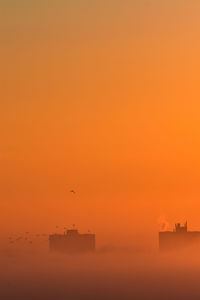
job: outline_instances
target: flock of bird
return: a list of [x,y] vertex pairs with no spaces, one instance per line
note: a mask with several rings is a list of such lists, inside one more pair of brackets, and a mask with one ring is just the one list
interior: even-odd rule
[[31,244],[33,243],[34,238],[42,237],[46,237],[49,235],[47,234],[30,234],[29,232],[25,232],[25,235],[19,235],[19,236],[14,234],[8,237],[9,243],[12,244],[18,243],[21,242],[25,242]]
[[[20,242],[25,242],[31,244],[32,244],[34,239],[37,238],[44,238],[49,237],[49,234],[44,234],[46,233],[40,234],[32,234],[28,232],[23,233],[25,234],[19,235],[13,234],[8,237],[9,244],[14,244]],[[58,230],[60,231],[64,229],[64,233],[67,229],[67,227],[62,227],[57,225],[55,228],[56,228],[56,232]],[[75,228],[75,224],[72,224],[72,227]],[[49,239],[45,239],[46,241]]]
[[[30,234],[29,232],[25,232],[25,235],[22,235],[18,236],[14,234],[8,237],[9,243],[10,244],[14,244],[20,242],[26,242],[30,244],[32,244],[34,238],[45,237],[50,236],[47,234]],[[76,194],[76,193],[73,189],[69,191],[70,193],[75,194]],[[62,229],[59,226],[56,226],[56,229]],[[63,228],[66,232],[67,228],[68,227],[63,227],[62,230]],[[72,224],[73,228],[75,227],[75,224]]]

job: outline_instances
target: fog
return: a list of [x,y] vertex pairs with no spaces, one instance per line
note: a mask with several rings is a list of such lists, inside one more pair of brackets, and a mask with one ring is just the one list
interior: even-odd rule
[[13,299],[30,300],[35,299],[39,300],[90,299],[198,299],[200,295],[200,287],[199,283],[200,269],[200,257],[198,253],[195,249],[191,249],[185,252],[166,254],[160,254],[155,251],[143,251],[139,252],[132,249],[104,249],[104,251],[98,251],[94,254],[74,255],[52,254],[47,251],[41,251],[41,253],[34,251],[22,251],[10,250],[1,252],[0,293],[0,299],[7,300]]

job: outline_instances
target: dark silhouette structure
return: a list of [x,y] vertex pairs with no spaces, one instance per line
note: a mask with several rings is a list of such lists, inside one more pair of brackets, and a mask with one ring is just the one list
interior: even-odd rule
[[50,251],[54,251],[66,253],[75,253],[90,252],[94,252],[95,250],[95,234],[89,234],[91,233],[85,234],[80,234],[77,229],[69,229],[71,230],[67,230],[64,234],[54,234],[49,236],[49,243]]
[[199,244],[200,246],[200,231],[188,231],[187,226],[187,221],[182,227],[180,223],[176,223],[173,231],[163,231],[159,232],[159,248],[161,252],[171,251],[174,250],[178,250],[191,246],[195,244]]

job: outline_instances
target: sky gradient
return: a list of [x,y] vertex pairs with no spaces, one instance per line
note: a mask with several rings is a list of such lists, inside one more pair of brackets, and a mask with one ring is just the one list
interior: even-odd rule
[[[74,223],[83,231],[90,229],[98,234],[98,239],[103,242],[113,237],[113,242],[128,242],[130,236],[157,237],[159,216],[164,215],[172,227],[174,222],[188,220],[190,229],[200,228],[199,214],[200,204],[199,176],[200,170],[200,117],[200,90],[199,86],[200,50],[199,33],[200,35],[199,2],[182,0],[144,0],[111,0],[91,1],[73,0],[44,1],[0,0],[0,62],[1,66],[0,79],[0,146],[0,221],[2,233],[17,232],[27,230],[52,232],[56,225],[70,225]],[[77,195],[71,195],[68,191],[73,188]]]

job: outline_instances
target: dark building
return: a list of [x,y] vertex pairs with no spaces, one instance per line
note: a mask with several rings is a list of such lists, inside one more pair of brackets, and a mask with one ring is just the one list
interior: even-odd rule
[[190,246],[199,244],[200,246],[200,231],[188,231],[187,228],[187,221],[182,227],[180,223],[175,224],[175,227],[173,231],[163,231],[159,232],[159,248],[161,252],[176,250],[179,250]]
[[63,234],[53,234],[49,236],[49,242],[50,250],[53,251],[69,253],[95,252],[95,234],[81,234],[75,229],[70,229],[72,230],[68,230]]

